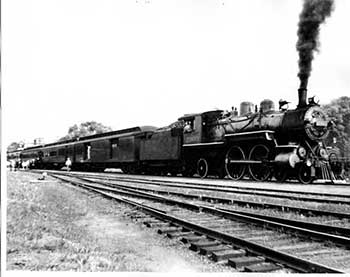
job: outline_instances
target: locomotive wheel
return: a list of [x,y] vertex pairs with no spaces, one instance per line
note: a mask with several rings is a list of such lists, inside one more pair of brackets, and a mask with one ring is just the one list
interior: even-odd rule
[[185,177],[193,177],[194,174],[193,171],[188,170],[183,172],[182,171],[182,176]]
[[170,170],[169,172],[171,176],[176,177],[177,175],[177,171],[175,170]]
[[269,155],[270,151],[268,147],[267,146],[262,144],[258,144],[253,147],[250,152],[249,156],[249,160],[254,161],[262,161],[262,163],[258,164],[250,164],[248,167],[251,178],[256,181],[266,181],[271,175],[271,169],[268,165],[263,162],[267,160],[268,160]]
[[121,169],[123,173],[128,174],[129,173],[128,170],[127,166],[121,166]]
[[314,178],[311,174],[311,167],[310,167],[305,164],[301,164],[298,170],[298,178],[301,183],[306,184],[311,184],[313,182]]
[[193,177],[193,175],[194,175],[196,171],[194,167],[193,165],[192,167],[192,163],[191,165],[187,165],[181,173],[182,176],[185,177]]
[[236,146],[232,146],[229,150],[226,155],[225,160],[225,168],[226,172],[230,179],[234,180],[238,180],[242,179],[245,173],[246,166],[243,164],[235,163],[231,163],[231,161],[236,160],[245,160],[245,155],[243,151],[240,147]]
[[287,168],[279,167],[278,168],[276,167],[274,171],[274,176],[277,182],[285,182],[288,177],[288,173]]
[[218,170],[217,175],[219,179],[224,179],[226,175],[226,172],[224,168],[222,167]]
[[206,160],[207,159],[202,158],[198,160],[197,165],[197,171],[198,175],[202,178],[206,178],[208,174],[208,168],[209,170],[208,163]]

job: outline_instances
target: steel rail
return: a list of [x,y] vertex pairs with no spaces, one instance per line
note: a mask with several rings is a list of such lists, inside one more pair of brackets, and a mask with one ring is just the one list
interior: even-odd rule
[[116,196],[115,194],[106,192],[103,190],[93,188],[89,185],[79,184],[79,182],[65,180],[65,181],[88,189],[99,193],[106,197],[131,205],[151,215],[164,220],[170,221],[171,223],[180,225],[184,228],[190,229],[196,232],[202,233],[208,237],[215,239],[246,249],[256,255],[262,255],[276,262],[303,273],[345,273],[337,269],[313,262],[279,251],[233,236],[223,232],[218,231],[196,224],[190,222],[180,218],[166,214],[164,211],[161,211],[140,203],[131,200]]
[[[317,231],[328,233],[335,234],[347,237],[350,237],[350,229],[348,228],[335,226],[316,223],[309,222],[305,221],[288,219],[260,214],[241,211],[234,211],[236,213],[249,216],[253,216],[271,221],[285,224],[293,226],[298,227],[304,228],[312,230]],[[231,212],[232,210],[229,209],[217,208],[219,210],[228,211],[226,212]]]

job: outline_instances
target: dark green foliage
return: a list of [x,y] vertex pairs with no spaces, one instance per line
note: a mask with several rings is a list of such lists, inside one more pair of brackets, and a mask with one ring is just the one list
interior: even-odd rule
[[344,96],[334,100],[329,104],[322,106],[326,111],[329,118],[334,123],[330,135],[327,139],[327,145],[334,145],[333,138],[336,138],[336,142],[335,145],[340,149],[343,156],[349,158],[350,156],[350,97]]
[[93,121],[89,121],[87,122],[81,123],[79,126],[76,124],[72,126],[68,129],[68,134],[60,139],[58,140],[61,141],[67,140],[71,139],[74,139],[78,137],[82,137],[90,135],[98,134],[111,131],[113,130],[109,127],[103,125],[103,124]]
[[13,142],[7,147],[7,151],[10,152],[15,151],[20,148],[23,148],[24,144],[23,142]]

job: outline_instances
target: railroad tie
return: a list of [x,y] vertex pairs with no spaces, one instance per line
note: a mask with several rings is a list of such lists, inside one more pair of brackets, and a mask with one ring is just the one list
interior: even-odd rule
[[222,245],[222,244],[220,245],[204,247],[201,247],[199,251],[199,254],[204,255],[210,255],[214,252],[218,252],[223,251],[230,250],[233,248],[231,247],[226,245]]
[[147,219],[143,219],[143,224],[147,226],[148,227],[150,227],[150,224],[155,223],[161,222],[160,220],[153,218],[145,218]]
[[157,220],[150,220],[152,221],[147,221],[142,223],[148,227],[166,227],[170,226],[170,223],[169,222],[165,222]]
[[229,258],[228,260],[228,264],[236,268],[243,268],[243,267],[261,263],[265,261],[265,258],[260,256],[259,257],[249,256],[240,256],[242,257]]
[[142,219],[146,219],[151,218],[149,216],[142,214],[136,214],[129,216],[133,219],[137,219],[135,220]]
[[167,232],[167,237],[170,238],[175,238],[187,236],[192,235],[195,233],[188,231],[181,231],[179,232]]
[[156,231],[160,234],[173,233],[183,230],[182,229],[184,228],[180,227],[172,226],[174,227],[168,227],[160,228]]
[[249,272],[274,272],[282,269],[283,268],[279,265],[271,263],[265,262],[256,264],[253,265],[245,266],[244,271]]
[[130,217],[135,215],[139,213],[138,212],[134,210],[130,210],[132,211],[128,211],[124,212],[124,216],[125,215]]
[[218,241],[214,240],[210,240],[204,239],[206,240],[195,241],[197,242],[192,242],[189,248],[190,249],[194,251],[198,251],[203,247],[216,246],[220,244]]
[[237,250],[229,249],[229,250],[214,252],[212,253],[211,257],[214,261],[218,262],[230,259],[230,258],[234,258],[244,256],[246,253],[246,251],[242,249]]
[[190,243],[201,240],[206,238],[205,236],[199,235],[188,235],[190,236],[185,236],[181,238],[181,241],[184,243]]

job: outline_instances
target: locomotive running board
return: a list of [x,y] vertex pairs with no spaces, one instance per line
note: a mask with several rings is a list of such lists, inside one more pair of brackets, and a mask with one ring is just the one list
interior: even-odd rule
[[183,144],[184,147],[188,147],[203,146],[208,146],[217,145],[221,145],[225,143],[223,142],[212,142],[208,143],[199,143],[187,144]]
[[259,130],[261,131],[247,132],[240,133],[226,134],[225,136],[226,138],[239,139],[249,140],[250,139],[259,139],[274,140],[274,135],[275,131],[267,130]]
[[254,160],[230,160],[229,163],[240,164],[260,164],[264,163],[262,161]]

